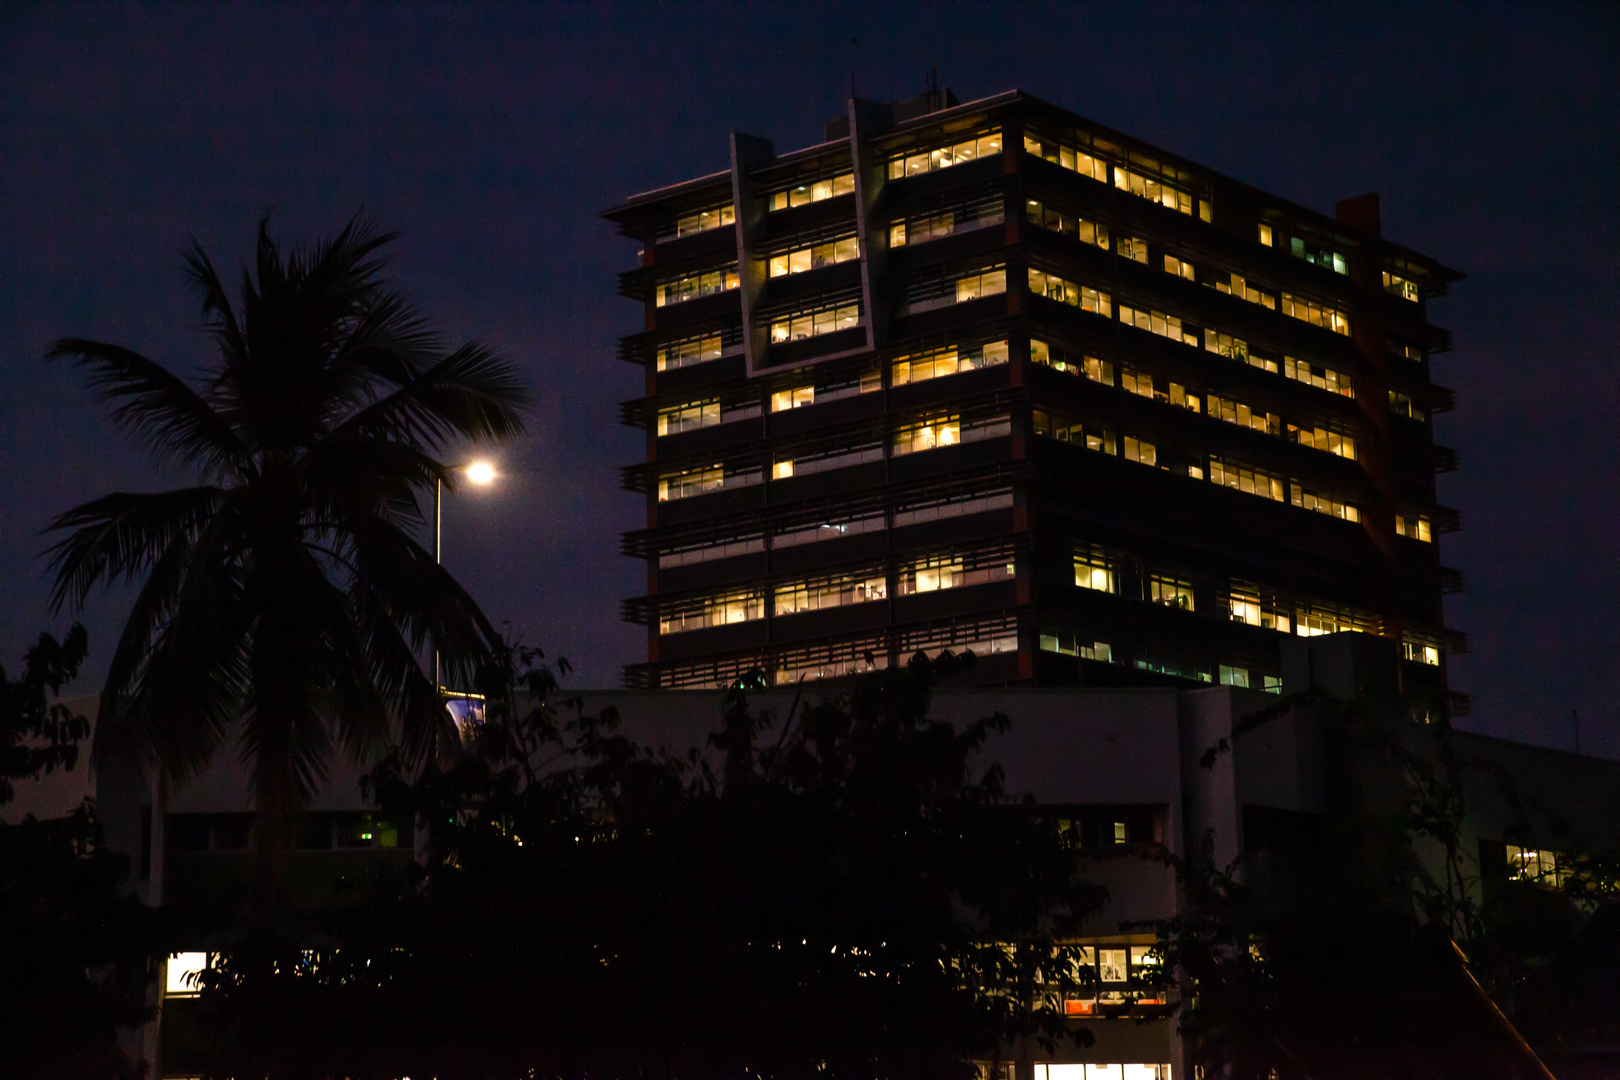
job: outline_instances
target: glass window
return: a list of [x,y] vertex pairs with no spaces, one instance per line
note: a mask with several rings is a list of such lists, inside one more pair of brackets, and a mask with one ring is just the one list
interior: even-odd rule
[[778,412],[809,405],[815,403],[815,389],[812,385],[792,388],[774,392],[771,397],[770,407],[772,412]]
[[658,371],[671,370],[716,359],[722,354],[722,336],[716,334],[673,343],[662,347],[658,351],[656,367]]
[[937,418],[903,427],[895,433],[894,451],[897,456],[956,444],[960,441],[961,427],[959,417],[950,416]]
[[755,589],[729,592],[701,598],[660,613],[660,633],[669,634],[760,619],[764,617],[764,605],[763,594]]
[[913,356],[902,357],[892,363],[892,385],[897,386],[1008,363],[1008,342],[1000,341],[983,345],[964,348],[949,347]]
[[1435,644],[1413,640],[1409,637],[1403,640],[1403,654],[1405,659],[1418,662],[1432,666],[1438,666],[1440,662],[1440,650]]
[[1145,265],[1149,262],[1148,247],[1144,240],[1123,236],[1117,236],[1115,243],[1116,253],[1125,258],[1133,260]]
[[1078,548],[1074,556],[1075,585],[1079,587],[1109,593],[1117,593],[1117,578],[1112,561],[1098,548]]
[[1350,436],[1318,427],[1298,427],[1289,423],[1287,427],[1287,437],[1300,445],[1311,447],[1342,457],[1353,460],[1357,457],[1355,440]]
[[769,277],[777,277],[798,273],[859,259],[858,241],[855,236],[825,242],[772,257],[768,262]]
[[1109,231],[1106,225],[1090,221],[1077,215],[1060,212],[1035,199],[1027,199],[1026,204],[1026,218],[1030,223],[1106,250],[1109,245]]
[[660,283],[656,288],[656,306],[662,307],[736,289],[738,285],[738,274],[735,266],[721,269],[686,275],[668,282]]
[[1149,578],[1147,599],[1155,603],[1191,611],[1195,610],[1193,587],[1190,582],[1157,573],[1152,573]]
[[942,169],[981,158],[999,155],[1003,149],[1000,132],[990,132],[949,145],[929,150],[914,151],[892,157],[888,166],[888,178],[892,180]]
[[1421,300],[1421,294],[1416,283],[1407,279],[1391,273],[1387,270],[1382,273],[1384,289],[1394,295],[1406,300],[1415,302]]
[[1166,253],[1163,257],[1164,268],[1167,273],[1189,280],[1195,280],[1195,268],[1191,262]]
[[1119,306],[1119,318],[1122,322],[1164,337],[1196,347],[1198,343],[1196,334],[1183,328],[1181,318],[1158,311],[1134,308],[1122,303]]
[[1283,356],[1282,373],[1287,377],[1343,396],[1354,397],[1354,391],[1350,375]]
[[657,435],[663,436],[716,425],[722,421],[718,397],[706,400],[660,409],[657,414]]
[[164,992],[166,997],[194,997],[200,992],[195,978],[209,967],[209,955],[205,952],[179,952],[170,954],[166,966],[165,985]]
[[[1128,953],[1126,949],[1099,948],[1097,952],[1098,958],[1098,976],[1100,981],[1107,983],[1122,983],[1128,980]],[[1113,838],[1116,843],[1125,843],[1124,832],[1126,823],[1122,821],[1112,822]]]
[[1275,435],[1282,435],[1283,427],[1277,415],[1254,410],[1247,404],[1212,394],[1208,398],[1208,411],[1209,415],[1230,423]]
[[1195,202],[1190,194],[1162,181],[1115,165],[1114,170],[1115,187],[1184,214],[1192,215]]
[[1024,147],[1026,152],[1095,180],[1106,183],[1108,175],[1108,166],[1101,160],[1074,146],[1026,132],[1024,136]]
[[1423,542],[1432,542],[1432,529],[1430,520],[1427,516],[1415,515],[1398,515],[1396,517],[1396,530],[1399,535]]
[[1285,497],[1283,482],[1281,478],[1262,471],[1211,457],[1210,462],[1210,478],[1211,482],[1250,494],[1257,495],[1277,501],[1284,501]]
[[1273,235],[1272,226],[1261,222],[1258,227],[1259,242],[1263,245],[1268,247],[1273,246]]
[[1359,521],[1359,509],[1354,505],[1303,488],[1298,484],[1292,484],[1290,488],[1290,500],[1292,505],[1354,522]]
[[1112,306],[1109,294],[1065,280],[1053,274],[1032,268],[1028,270],[1029,286],[1034,294],[1105,316],[1112,315]]
[[774,594],[775,612],[778,616],[884,599],[886,595],[886,580],[880,572],[874,571],[866,574],[844,575],[812,581],[791,583],[777,587]]
[[772,193],[770,201],[771,212],[800,206],[850,193],[854,190],[853,173],[845,173],[829,178],[812,181]]
[[1283,292],[1281,296],[1282,313],[1342,335],[1349,335],[1351,331],[1347,316],[1340,311],[1312,301]]
[[774,320],[771,325],[771,340],[773,344],[797,340],[830,332],[851,328],[858,324],[860,316],[859,304],[855,303],[819,311],[786,316]]
[[705,210],[679,218],[676,227],[676,237],[682,237],[733,224],[735,220],[734,206],[728,203],[722,206]]
[[1345,256],[1341,253],[1329,249],[1308,244],[1298,236],[1290,238],[1290,250],[1293,255],[1313,264],[1324,267],[1342,275],[1347,275],[1348,271]]

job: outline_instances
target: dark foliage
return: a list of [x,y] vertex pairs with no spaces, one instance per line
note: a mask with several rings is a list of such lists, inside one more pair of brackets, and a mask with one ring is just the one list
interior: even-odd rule
[[26,652],[22,677],[12,682],[0,667],[0,807],[10,802],[14,794],[13,781],[34,779],[59,769],[71,770],[78,761],[79,743],[89,736],[89,720],[50,700],[75,676],[87,653],[87,634],[83,626],[75,623],[60,643],[51,634],[41,634],[38,642]]
[[1008,725],[999,715],[958,730],[927,718],[936,665],[925,660],[865,678],[848,697],[819,702],[780,718],[751,708],[740,688],[726,695],[722,722],[706,748],[668,757],[623,737],[612,715],[590,716],[558,698],[553,674],[526,655],[491,686],[488,714],[455,767],[419,775],[398,758],[384,763],[370,781],[385,811],[415,814],[428,833],[426,864],[404,890],[312,921],[302,934],[243,938],[206,978],[201,1027],[212,1035],[200,1064],[217,1075],[507,1077],[512,1076],[963,1077],[970,1059],[995,1057],[1016,1039],[1087,1038],[1061,1020],[1043,991],[1074,984],[1070,956],[1057,942],[1100,900],[1055,829],[1004,798],[1000,771],[974,762],[988,735]]
[[1328,814],[1308,815],[1246,809],[1246,853],[1238,866],[1217,867],[1208,840],[1187,859],[1172,859],[1187,899],[1181,916],[1156,924],[1167,970],[1179,970],[1183,988],[1182,1031],[1206,1072],[1239,1080],[1306,1077],[1546,1077],[1520,1035],[1545,1048],[1579,1034],[1617,1033],[1613,1012],[1599,1020],[1603,1000],[1615,1001],[1617,981],[1612,910],[1601,906],[1617,878],[1608,860],[1580,859],[1557,891],[1542,883],[1481,879],[1476,852],[1465,851],[1465,775],[1484,776],[1529,821],[1512,780],[1495,763],[1461,759],[1447,726],[1393,730],[1369,720],[1360,708],[1313,688],[1238,722],[1232,735],[1202,756],[1207,769],[1247,734],[1295,713],[1319,722],[1328,753],[1347,766],[1326,795]]
[[[0,1077],[102,1078],[137,1074],[116,1046],[116,1027],[141,1023],[149,1014],[146,999],[153,928],[145,909],[120,888],[128,872],[128,861],[104,848],[93,804],[86,802],[71,817],[42,822],[29,817],[17,824],[0,824],[0,1069]],[[89,721],[48,700],[75,674],[87,651],[84,627],[75,625],[61,643],[46,634],[27,652],[22,677],[15,682],[0,676],[0,806],[12,799],[12,781],[29,782],[58,768],[73,769],[79,744],[88,734]]]

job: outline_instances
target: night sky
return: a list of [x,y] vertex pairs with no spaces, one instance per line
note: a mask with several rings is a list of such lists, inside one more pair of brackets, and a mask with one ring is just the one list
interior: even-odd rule
[[[1617,248],[1620,195],[1620,5],[1133,5],[883,6],[21,6],[0,9],[0,655],[10,670],[35,633],[68,623],[47,610],[40,531],[53,515],[107,491],[183,485],[109,430],[71,370],[39,359],[54,338],[76,335],[122,342],[188,372],[206,356],[197,306],[182,280],[179,250],[194,235],[226,271],[250,255],[255,223],[266,210],[284,243],[333,233],[361,206],[401,234],[392,273],[453,338],[481,338],[517,360],[540,393],[531,440],[498,453],[507,474],[495,490],[463,489],[446,506],[446,561],[499,623],[576,664],[574,686],[615,686],[622,663],[644,658],[644,631],[618,622],[619,600],[645,590],[642,565],[618,555],[618,533],[641,522],[639,498],[618,489],[618,467],[638,459],[642,436],[617,424],[617,402],[640,394],[640,371],[615,359],[615,338],[639,328],[640,310],[614,291],[636,250],[597,215],[629,194],[724,168],[730,129],[772,138],[779,152],[820,141],[823,121],[842,112],[852,70],[860,96],[888,101],[919,93],[929,66],[963,101],[1018,88],[1327,214],[1343,196],[1381,191],[1385,235],[1468,274],[1430,314],[1454,332],[1454,351],[1434,359],[1434,379],[1457,390],[1458,411],[1438,419],[1438,440],[1459,450],[1462,471],[1440,477],[1441,502],[1461,509],[1465,531],[1442,538],[1443,561],[1466,572],[1468,592],[1449,601],[1448,622],[1469,633],[1472,653],[1453,662],[1453,686],[1476,695],[1467,728],[1570,747],[1578,708],[1582,749],[1620,757],[1620,485]],[[85,611],[98,675],[129,601],[117,591]]]

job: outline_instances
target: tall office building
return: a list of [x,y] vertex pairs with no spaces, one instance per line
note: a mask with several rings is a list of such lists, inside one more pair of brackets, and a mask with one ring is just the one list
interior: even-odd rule
[[1467,703],[1446,688],[1446,659],[1463,641],[1443,625],[1442,596],[1461,580],[1438,562],[1437,538],[1458,522],[1436,499],[1434,473],[1454,467],[1454,453],[1433,443],[1431,414],[1452,407],[1451,392],[1429,381],[1429,357],[1449,347],[1447,332],[1428,323],[1427,303],[1461,275],[1381,236],[1377,195],[1348,199],[1325,217],[1016,91],[965,104],[937,89],[896,105],[852,101],[817,145],[778,155],[768,140],[733,133],[728,169],[634,197],[604,215],[642,246],[637,267],[621,275],[621,294],[644,305],[644,328],[622,340],[621,357],[645,368],[646,395],[623,406],[623,421],[646,431],[646,460],[625,470],[625,487],[646,497],[646,528],[625,535],[624,551],[647,562],[647,595],[626,602],[625,616],[648,626],[648,660],[626,670],[631,686],[715,686],[758,666],[777,684],[842,675],[943,648],[979,654],[972,678],[986,684],[1109,685],[1180,680],[1275,688],[1280,637],[1360,630],[1401,642],[1403,697],[1418,718],[1437,718]]

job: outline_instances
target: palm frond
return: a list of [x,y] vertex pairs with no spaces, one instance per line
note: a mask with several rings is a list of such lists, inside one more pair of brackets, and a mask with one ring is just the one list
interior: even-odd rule
[[184,254],[187,275],[202,296],[202,311],[209,320],[212,331],[223,354],[232,357],[239,357],[245,353],[245,341],[234,310],[209,256],[194,238],[189,249]]
[[89,386],[113,406],[112,421],[154,449],[202,467],[205,472],[216,475],[238,472],[249,466],[248,454],[233,429],[198,392],[157,362],[119,345],[67,337],[58,341],[46,354],[47,361],[72,356],[76,366],[89,369]]
[[361,410],[335,428],[332,435],[343,438],[380,437],[418,443],[435,449],[453,441],[501,441],[522,435],[532,397],[513,365],[485,346],[473,342],[444,357],[410,383]]
[[78,611],[92,587],[133,577],[149,569],[176,540],[193,536],[217,513],[227,493],[215,486],[201,486],[168,492],[135,494],[115,493],[79,506],[57,517],[45,531],[75,530],[69,536],[47,549],[48,567],[56,573],[51,595],[52,611],[59,611],[67,601]]
[[166,782],[182,783],[205,768],[241,716],[248,688],[247,647],[253,631],[253,614],[242,602],[242,584],[233,567],[214,558],[193,561],[171,611],[159,626],[120,718],[121,735],[149,762],[156,762]]

